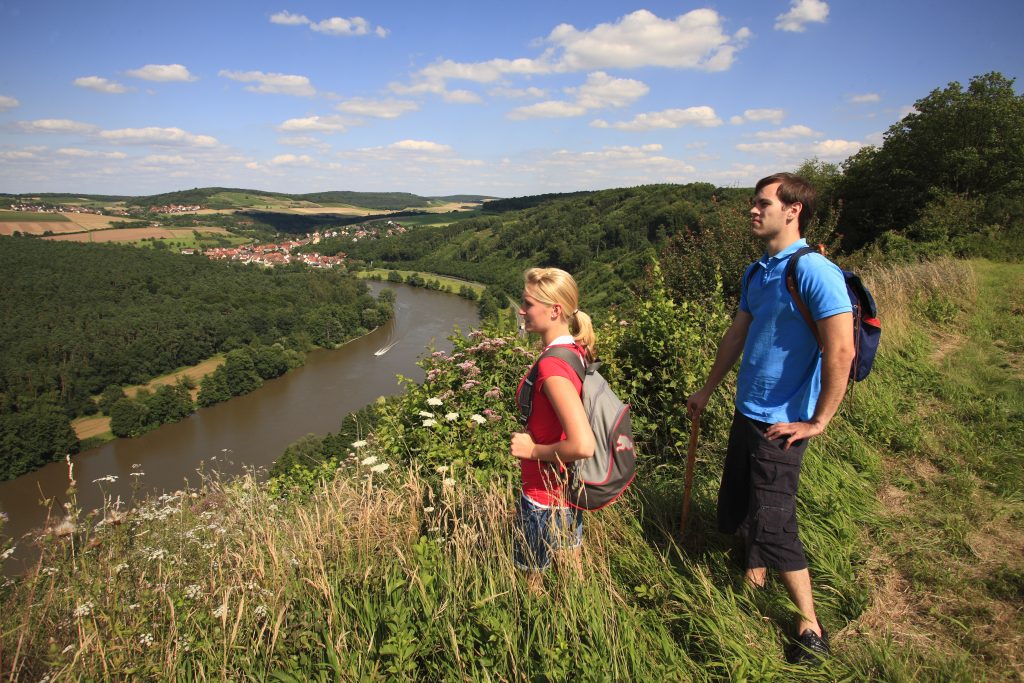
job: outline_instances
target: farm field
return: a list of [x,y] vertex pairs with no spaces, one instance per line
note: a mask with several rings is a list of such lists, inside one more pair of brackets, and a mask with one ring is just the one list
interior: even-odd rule
[[129,220],[125,217],[78,213],[39,213],[3,211],[0,214],[0,235],[11,235],[15,232],[33,235],[41,235],[48,231],[57,234],[75,232],[108,229],[112,223]]
[[[153,391],[161,386],[174,384],[183,378],[189,378],[197,387],[191,391],[193,402],[198,394],[198,387],[201,381],[206,375],[212,372],[224,362],[224,357],[219,355],[202,362],[156,378],[144,385],[129,386],[124,389],[126,395],[130,398],[135,398],[140,389],[144,388]],[[76,419],[71,423],[79,440],[100,436],[110,431],[110,418],[103,415],[95,415]]]
[[[87,242],[133,242],[145,239],[168,239],[186,242],[190,244],[194,242],[194,228],[148,228],[132,228],[101,230],[86,232],[77,232],[69,234],[57,234],[45,237],[42,239],[66,241]],[[222,235],[231,235],[225,228],[211,227],[198,229],[203,233]]]

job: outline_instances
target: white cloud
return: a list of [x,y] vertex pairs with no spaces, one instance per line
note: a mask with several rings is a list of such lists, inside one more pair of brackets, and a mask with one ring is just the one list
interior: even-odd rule
[[250,71],[242,72],[226,70],[220,70],[218,76],[241,82],[257,84],[244,88],[249,91],[264,94],[281,94],[305,97],[315,96],[316,91],[305,76],[274,73],[266,73],[259,71]]
[[390,119],[398,118],[405,113],[418,110],[419,106],[415,101],[390,99],[386,100],[377,100],[362,98],[353,98],[339,104],[335,108],[339,111],[349,114],[379,118]]
[[20,106],[20,102],[16,98],[8,96],[4,96],[0,95],[0,111],[2,111]]
[[143,164],[156,165],[164,165],[177,166],[194,165],[196,161],[179,155],[148,155],[142,159]]
[[806,30],[806,23],[825,23],[830,10],[828,4],[822,0],[791,0],[791,7],[789,11],[776,17],[775,29],[792,32],[802,32]]
[[373,27],[365,18],[357,16],[349,18],[332,17],[316,22],[310,20],[307,16],[299,14],[292,14],[286,10],[270,16],[270,21],[275,24],[296,26],[301,25],[308,25],[311,30],[329,35],[342,36],[363,36],[372,34],[384,39],[389,34],[389,30],[381,26]]
[[89,124],[66,119],[40,119],[32,121],[23,121],[18,124],[25,132],[36,133],[61,133],[88,134],[97,130],[97,126]]
[[147,127],[143,128],[129,128],[113,130],[101,131],[98,136],[105,140],[125,144],[143,144],[203,147],[212,147],[217,145],[218,141],[214,137],[203,135],[196,135],[175,127]]
[[633,131],[643,131],[664,128],[672,129],[690,125],[702,127],[713,127],[722,125],[722,121],[716,114],[713,108],[706,106],[696,106],[683,109],[671,109],[655,112],[638,114],[632,121],[611,123],[601,120],[594,120],[590,125],[597,128],[612,128]]
[[758,109],[748,109],[744,111],[742,115],[738,115],[730,118],[730,122],[734,125],[740,125],[747,122],[759,122],[766,121],[777,125],[781,123],[785,115],[785,111],[781,109],[765,108]]
[[777,141],[737,144],[736,149],[742,152],[757,154],[773,155],[785,160],[805,159],[812,157],[828,160],[842,160],[855,153],[863,146],[861,142],[835,139],[828,139],[811,143],[799,144]]
[[311,156],[305,155],[284,154],[273,157],[269,162],[275,166],[309,166],[315,163]]
[[761,139],[774,140],[793,139],[793,138],[818,136],[822,134],[804,125],[792,125],[778,130],[757,132],[754,136]]
[[447,91],[443,92],[442,96],[444,100],[450,103],[461,104],[474,104],[482,101],[479,95],[467,90],[459,89],[461,90]]
[[0,159],[11,161],[19,161],[38,158],[35,152],[23,150],[16,150],[12,151],[0,152]]
[[282,25],[303,25],[312,23],[305,15],[293,14],[286,10],[275,14],[270,17],[271,23]]
[[391,84],[392,90],[399,93],[444,93],[446,80],[456,79],[484,83],[493,83],[507,76],[527,76],[610,68],[619,69],[650,67],[720,71],[730,68],[737,52],[752,34],[744,27],[731,36],[724,32],[721,16],[712,9],[697,9],[672,19],[663,19],[646,10],[639,10],[622,17],[617,22],[600,24],[591,29],[580,30],[569,24],[557,25],[541,43],[548,45],[539,58],[494,59],[468,64],[443,59],[414,73],[412,85]]
[[855,141],[837,140],[831,139],[818,142],[812,147],[813,155],[824,159],[835,158],[843,159],[855,153],[862,147],[861,143]]
[[603,23],[589,30],[578,30],[570,24],[560,24],[549,35],[546,41],[562,51],[558,66],[559,71],[572,71],[597,68],[636,68],[649,66],[716,71],[729,69],[735,52],[750,35],[748,29],[742,29],[731,37],[724,32],[720,15],[712,9],[697,9],[681,15],[674,19],[663,19],[646,10],[639,10],[620,18],[616,23]]
[[614,78],[604,72],[598,71],[588,75],[586,83],[578,88],[567,88],[566,93],[577,95],[576,104],[588,109],[608,107],[623,107],[644,96],[649,92],[649,87],[639,80]]
[[526,88],[520,88],[498,87],[489,90],[488,94],[495,97],[503,97],[511,99],[526,98],[532,98],[537,99],[543,97],[547,94],[545,90],[541,88],[531,86]]
[[186,67],[180,64],[158,65],[154,64],[150,64],[137,69],[126,71],[127,75],[137,78],[149,81],[165,82],[182,81],[194,81],[198,78],[193,76]]
[[436,153],[445,153],[453,151],[450,146],[429,141],[415,140],[408,139],[389,144],[388,149]]
[[515,121],[533,118],[548,118],[573,117],[585,114],[589,109],[626,106],[648,93],[649,89],[647,85],[638,80],[613,78],[604,72],[597,71],[588,75],[587,82],[578,87],[565,87],[565,93],[576,96],[574,102],[552,100],[514,109],[507,116]]
[[880,96],[876,93],[865,93],[863,94],[853,95],[848,98],[849,102],[854,104],[877,103],[881,100]]
[[534,118],[564,118],[580,116],[586,113],[587,109],[580,105],[563,101],[546,101],[535,104],[516,108],[508,114],[508,118],[515,120],[522,120]]
[[117,159],[123,159],[127,158],[127,154],[120,152],[99,152],[92,150],[87,150],[79,148],[61,148],[56,151],[58,155],[81,158],[94,158]]
[[278,144],[303,147],[308,146],[315,146],[324,144],[320,139],[310,136],[292,136],[292,137],[278,138]]
[[111,81],[105,78],[96,76],[88,76],[76,78],[73,83],[75,86],[84,88],[107,94],[118,94],[126,92],[127,88],[123,85],[114,81]]
[[277,128],[283,132],[318,132],[331,133],[346,132],[348,123],[342,116],[311,116],[309,117],[288,119]]

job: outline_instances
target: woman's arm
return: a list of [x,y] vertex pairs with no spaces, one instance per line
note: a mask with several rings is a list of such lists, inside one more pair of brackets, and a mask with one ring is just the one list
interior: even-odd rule
[[595,446],[594,435],[576,388],[569,379],[559,376],[552,376],[545,380],[541,387],[553,407],[566,435],[566,439],[554,444],[536,444],[528,433],[515,433],[512,438],[512,455],[525,460],[538,460],[546,462],[570,462],[594,456]]

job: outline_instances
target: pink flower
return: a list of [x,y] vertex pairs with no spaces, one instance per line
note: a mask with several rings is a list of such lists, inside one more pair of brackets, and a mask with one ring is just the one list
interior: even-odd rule
[[491,421],[498,421],[502,419],[501,415],[490,409],[486,409],[482,412],[486,418]]
[[480,382],[476,380],[471,379],[464,383],[461,387],[463,391],[468,391],[474,388],[480,384]]
[[484,394],[485,398],[492,399],[501,399],[501,392],[499,388],[495,386]]

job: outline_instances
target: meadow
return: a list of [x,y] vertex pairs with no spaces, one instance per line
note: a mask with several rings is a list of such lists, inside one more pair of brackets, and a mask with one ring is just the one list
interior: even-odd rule
[[[131,511],[111,502],[100,511],[58,510],[32,572],[0,583],[0,672],[13,679],[338,680],[671,680],[946,681],[1019,680],[1024,672],[1024,548],[1022,351],[1024,347],[1024,266],[944,260],[875,269],[865,274],[880,304],[885,336],[874,374],[849,395],[828,432],[810,445],[801,486],[800,513],[821,619],[833,634],[834,657],[820,668],[791,667],[781,658],[792,610],[778,580],[758,592],[745,586],[729,540],[713,531],[714,501],[730,407],[730,386],[719,391],[704,418],[689,527],[678,529],[686,429],[682,402],[705,372],[726,315],[671,301],[656,287],[623,318],[600,326],[607,373],[634,402],[637,432],[650,446],[631,492],[611,508],[587,516],[582,565],[561,564],[546,577],[543,593],[533,594],[510,561],[511,517],[518,480],[506,452],[514,415],[509,388],[533,355],[510,330],[487,330],[458,342],[453,353],[424,356],[425,383],[408,384],[400,399],[379,403],[374,428],[323,463],[262,484],[260,473],[226,481],[209,472],[204,486],[167,493]],[[103,486],[103,481],[76,483],[70,469],[71,487]]]

